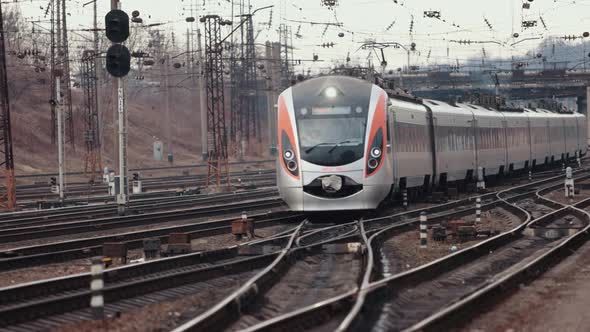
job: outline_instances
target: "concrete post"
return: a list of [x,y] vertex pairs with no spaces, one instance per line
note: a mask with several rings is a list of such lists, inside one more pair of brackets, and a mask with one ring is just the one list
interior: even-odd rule
[[403,189],[403,194],[402,192],[403,198],[403,206],[406,211],[408,208],[408,194],[407,189]]
[[427,248],[427,217],[425,212],[421,212],[420,217],[420,248]]
[[475,222],[476,224],[480,224],[481,222],[481,199],[482,198],[478,197],[476,199],[476,215]]
[[566,171],[565,190],[565,197],[569,199],[568,200],[570,205],[573,204],[574,192],[575,189],[574,186],[573,172],[571,167],[567,167]]
[[104,287],[103,272],[103,263],[100,258],[96,258],[92,260],[91,273],[91,302],[90,304],[92,311],[94,319],[100,320],[104,319],[104,300],[103,296],[102,291]]

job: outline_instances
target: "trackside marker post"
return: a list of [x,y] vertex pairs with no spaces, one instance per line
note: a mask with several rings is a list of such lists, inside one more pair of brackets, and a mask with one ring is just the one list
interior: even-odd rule
[[571,167],[567,167],[566,171],[565,190],[565,197],[568,198],[569,204],[573,204],[574,192],[575,189],[574,186],[573,172]]
[[92,311],[94,319],[100,320],[104,319],[104,300],[103,296],[102,291],[104,287],[103,272],[104,267],[101,258],[95,258],[92,260],[91,273],[91,302],[90,304]]
[[408,208],[408,194],[407,189],[404,189],[402,194],[403,196],[403,206],[406,211]]
[[421,212],[420,215],[420,248],[427,248],[427,237],[428,233],[427,228],[427,216],[425,212]]
[[476,224],[480,224],[481,222],[481,199],[482,198],[478,197],[476,199],[476,217],[475,222]]

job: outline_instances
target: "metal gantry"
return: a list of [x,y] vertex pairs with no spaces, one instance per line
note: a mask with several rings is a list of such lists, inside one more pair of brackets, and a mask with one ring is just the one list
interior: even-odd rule
[[102,167],[101,144],[99,124],[98,102],[97,75],[95,54],[94,50],[84,50],[82,57],[82,86],[84,94],[84,129],[85,153],[84,166],[85,172],[91,181],[95,179],[96,175],[100,174]]
[[244,26],[246,33],[245,51],[243,54],[243,61],[242,68],[244,71],[243,82],[240,86],[241,93],[242,117],[243,122],[242,126],[244,138],[250,148],[250,152],[258,152],[256,148],[252,151],[252,147],[260,147],[260,141],[256,142],[256,138],[260,139],[260,115],[257,107],[258,103],[257,71],[256,64],[256,51],[254,41],[252,14],[246,15]]
[[[58,98],[56,95],[56,84],[59,83],[64,95],[62,99],[62,107],[64,111],[64,130],[66,138],[75,151],[75,131],[71,87],[71,75],[70,68],[67,23],[66,0],[50,0],[51,12],[51,63],[52,67],[51,74],[51,82],[50,86],[51,92],[51,140],[54,145],[57,141],[57,126],[56,105],[55,103]],[[58,81],[55,80],[58,76],[62,78]]]
[[63,63],[64,74],[63,78],[64,78],[63,84],[65,89],[65,103],[61,102],[64,108],[64,117],[66,138],[72,149],[75,150],[75,133],[71,85],[71,76],[69,50],[66,5],[66,0],[61,0],[62,2],[61,8],[62,22],[62,42],[61,51],[63,55],[62,59]]
[[0,108],[0,152],[4,158],[0,160],[0,166],[4,165],[5,171],[5,190],[0,196],[0,206],[13,211],[16,207],[16,187],[14,169],[14,163],[13,148],[10,115],[10,104],[8,92],[8,85],[6,59],[5,34],[3,19],[2,5],[0,2]]
[[200,19],[205,25],[205,68],[204,73],[206,84],[207,124],[208,174],[206,183],[208,187],[213,184],[220,188],[223,179],[229,187],[228,147],[225,118],[225,106],[223,68],[223,48],[221,36],[221,28],[224,21],[217,15],[206,15]]

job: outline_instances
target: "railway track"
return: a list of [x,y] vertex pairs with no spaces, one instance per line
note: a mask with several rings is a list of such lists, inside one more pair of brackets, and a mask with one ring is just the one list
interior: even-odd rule
[[[110,215],[115,215],[115,217],[100,218],[102,211],[90,210],[51,216],[51,218],[36,217],[30,218],[21,218],[0,223],[0,243],[8,243],[25,240],[40,239],[50,237],[68,235],[127,227],[131,227],[163,223],[164,220],[168,221],[179,220],[179,218],[198,218],[239,212],[261,206],[273,207],[273,203],[280,204],[276,190],[227,195],[195,200],[175,202],[168,204],[150,203],[133,206],[134,210],[144,212],[140,214],[121,216],[117,216],[116,211],[108,211]],[[144,213],[150,210],[169,210],[171,211]],[[192,207],[188,209],[179,209],[187,205]],[[86,213],[86,218],[80,221],[80,217]]]
[[[344,226],[344,231],[331,226],[310,232],[313,236],[304,236],[299,239],[306,238],[305,246],[297,246],[297,242],[301,245],[303,241],[294,240],[268,268],[250,279],[237,291],[232,293],[214,307],[178,328],[177,331],[197,331],[226,329],[232,331],[246,329],[278,315],[305,307],[325,298],[329,298],[337,294],[358,289],[358,283],[364,267],[364,255],[362,250],[366,236],[362,226],[357,222],[358,228]],[[346,239],[343,243],[340,239]]]
[[438,311],[413,326],[411,330],[419,330],[432,331],[451,326],[459,327],[467,323],[471,317],[481,314],[510,294],[517,293],[521,285],[530,283],[547,271],[575,253],[590,240],[590,199],[586,199],[573,205],[562,209],[557,213],[566,215],[577,214],[583,215],[586,222],[582,224],[578,223],[573,224],[571,219],[558,224],[547,222],[543,223],[530,232],[539,236],[543,234],[552,238],[557,235],[561,240],[549,249],[529,259],[519,263],[506,273],[499,275],[486,285],[448,307]]
[[[154,178],[153,179],[147,178],[142,180],[143,189],[148,192],[157,190],[183,188],[188,186],[193,187],[205,187],[206,176],[202,175],[200,176],[193,176]],[[87,183],[72,183],[67,186],[66,196],[71,197],[89,196],[75,201],[97,201],[112,200],[113,198],[105,195],[108,191],[108,185],[104,184],[96,184],[91,186]],[[17,193],[18,200],[25,200],[21,206],[29,206],[37,202],[26,202],[26,200],[36,200],[40,199],[49,200],[57,200],[59,196],[50,192],[50,186],[44,182],[44,184],[26,185],[19,186]],[[274,170],[266,170],[262,171],[233,173],[231,183],[235,186],[240,186],[246,183],[259,183],[264,185],[273,184],[275,180],[275,175]],[[103,194],[98,197],[90,197],[90,195]]]
[[[204,221],[185,225],[171,226],[139,231],[80,239],[16,248],[0,252],[0,271],[8,271],[28,267],[36,267],[49,264],[102,255],[102,244],[109,242],[124,242],[129,250],[142,248],[144,238],[158,238],[166,245],[170,233],[188,233],[191,239],[205,238],[211,236],[231,233],[231,222],[236,218],[226,218],[209,221]],[[258,228],[276,225],[282,215],[293,216],[294,214],[280,212],[273,214],[263,213],[251,214],[250,217],[256,219],[256,227]],[[249,204],[250,209],[267,209],[272,206],[276,206],[281,202],[275,201],[265,203]],[[182,214],[176,212],[172,215],[176,218],[181,218]],[[185,214],[185,218],[191,214]]]
[[[392,276],[370,284],[364,290],[366,294],[363,305],[350,321],[349,328],[367,330],[423,330],[431,315],[457,300],[465,297],[484,286],[493,278],[504,273],[515,264],[519,264],[543,253],[558,245],[565,235],[548,236],[547,230],[558,228],[562,221],[567,221],[569,230],[577,231],[590,222],[590,215],[579,210],[561,206],[543,198],[542,193],[555,189],[552,185],[534,192],[539,201],[544,200],[544,206],[554,205],[554,210],[548,214],[533,220],[530,214],[516,204],[512,204],[515,213],[520,208],[524,222],[515,229],[457,253],[435,261],[422,267]],[[437,325],[433,330],[440,330],[441,326]]]
[[[402,228],[406,224],[415,225],[415,217],[422,211],[430,211],[434,220],[455,214],[473,214],[473,199],[466,199],[433,207],[402,213],[387,217],[313,229],[299,229],[297,236],[280,234],[272,245],[245,250],[254,256],[247,258],[249,263],[240,263],[242,258],[235,258],[235,248],[162,260],[185,260],[184,271],[175,277],[179,284],[169,284],[163,276],[176,274],[174,268],[159,270],[153,265],[149,267],[129,266],[119,271],[143,270],[148,278],[132,281],[137,274],[126,272],[114,272],[112,291],[105,297],[112,306],[106,311],[114,315],[121,311],[192,294],[206,292],[207,287],[216,287],[224,290],[210,296],[209,301],[194,310],[204,320],[195,326],[195,319],[180,327],[177,331],[194,330],[196,326],[223,321],[226,327],[251,331],[289,327],[320,326],[333,330],[341,326],[355,326],[358,316],[350,314],[357,308],[361,312],[365,306],[358,299],[376,292],[375,284],[379,282],[372,279],[374,268],[367,265],[375,260],[373,250],[367,243],[369,237],[394,224]],[[57,326],[91,318],[88,309],[78,309],[65,313],[55,313],[40,304],[32,310],[39,319],[25,318],[21,323],[8,321],[6,326],[19,327],[35,330],[42,326]],[[14,286],[11,294],[38,294],[29,299],[24,298],[4,304],[0,301],[0,309],[25,310],[29,303],[39,303],[40,298],[54,298],[56,286],[37,284],[37,291],[28,283],[29,292]],[[68,284],[77,289],[72,291],[80,296],[76,301],[81,305],[88,306],[88,293],[81,295],[83,288],[88,285],[88,274],[85,282],[69,280]],[[289,292],[289,285],[305,290],[290,304],[281,302]],[[484,206],[497,207],[499,199],[495,192],[484,197]],[[539,192],[524,189],[509,199],[534,195]],[[532,187],[542,184],[549,184],[557,179],[548,179],[528,185]],[[6,292],[0,288],[0,298],[10,298]],[[242,308],[245,315],[233,316],[238,308]],[[212,279],[200,279],[195,275],[216,276]],[[43,282],[58,282],[72,277],[65,277]],[[199,234],[197,230],[195,236],[207,236],[208,229]],[[130,283],[137,286],[134,290],[126,290]],[[178,263],[160,263],[169,266],[178,266]],[[10,317],[23,317],[16,311]],[[215,314],[207,315],[212,309],[218,309]],[[355,276],[330,278],[334,275]],[[250,280],[240,287],[236,287],[245,280]],[[278,299],[270,302],[260,299]],[[45,293],[39,293],[39,289],[46,289]],[[219,303],[216,307],[211,306],[213,302]],[[320,293],[319,288],[328,290]],[[157,264],[156,261],[144,264]],[[232,272],[223,274],[223,270]],[[53,307],[59,307],[54,301]]]
[[[382,324],[393,321],[391,316],[381,320],[376,314],[382,315],[393,312],[415,311],[424,314],[429,310],[420,310],[419,303],[430,305],[428,296],[416,299],[418,306],[413,306],[403,300],[395,290],[407,289],[411,297],[414,293],[410,291],[422,283],[430,281],[434,288],[424,292],[432,297],[432,293],[451,286],[433,278],[445,275],[448,270],[459,269],[480,258],[514,240],[522,240],[516,246],[525,250],[512,249],[518,255],[512,255],[509,248],[493,256],[495,260],[488,261],[488,270],[484,268],[485,262],[479,262],[481,271],[470,271],[474,277],[469,282],[475,283],[487,279],[480,274],[486,276],[490,269],[502,270],[507,268],[511,261],[518,261],[527,257],[526,253],[537,252],[547,248],[547,243],[559,244],[559,239],[531,239],[524,235],[524,229],[544,229],[560,223],[558,221],[574,214],[579,224],[590,221],[586,215],[563,207],[542,218],[533,220],[525,210],[509,203],[499,198],[510,190],[496,193],[497,200],[490,198],[483,209],[491,209],[500,205],[516,214],[520,213],[523,222],[518,229],[503,233],[479,244],[416,269],[379,280],[375,272],[380,269],[374,265],[379,263],[375,248],[370,244],[367,249],[368,266],[358,291],[343,292],[333,297],[261,322],[244,330],[247,331],[304,330],[361,330],[385,328],[387,330],[398,330],[404,327]],[[526,188],[552,182],[548,180],[519,187],[520,193],[511,196],[512,201],[531,196],[541,199],[544,188],[532,190]],[[389,227],[399,233],[409,224],[415,225],[415,221],[411,220],[400,221],[398,216],[390,218],[398,224]],[[386,233],[389,229],[373,226],[369,242]],[[466,275],[458,273],[461,277],[456,289],[471,291],[478,288],[469,288],[464,283]],[[186,325],[175,331],[196,331],[195,326]],[[448,216],[467,213],[459,208],[458,211],[448,212]],[[392,323],[409,325],[408,320],[397,320]],[[548,191],[561,184],[546,185]],[[457,202],[451,202],[451,207],[461,207]],[[432,218],[435,220],[444,218],[444,214]],[[448,303],[442,299],[439,303],[442,307]],[[369,227],[371,219],[362,224]],[[399,300],[403,303],[397,303],[387,302]],[[459,293],[448,291],[449,295]],[[434,209],[443,209],[441,206]]]
[[[4,214],[0,215],[0,229],[10,228],[16,226],[33,226],[39,223],[46,225],[50,224],[81,219],[87,219],[118,215],[117,210],[117,204],[113,203],[108,203],[104,204],[97,204],[60,208],[45,210],[23,211]],[[179,208],[214,202],[220,200],[240,199],[245,196],[263,193],[273,193],[278,196],[277,189],[257,189],[259,190],[236,191],[230,193],[208,194],[203,194],[137,199],[129,202],[128,215],[139,214],[160,209],[162,210]]]
[[[282,248],[289,243],[289,239],[299,230],[295,218],[284,218],[283,222],[290,222],[292,227],[267,239],[253,241],[223,249],[156,260],[144,263],[106,270],[104,276],[105,284],[104,295],[107,302],[106,314],[113,316],[120,312],[141,307],[153,302],[169,300],[215,288],[218,298],[225,288],[229,290],[241,281],[267,266],[275,260]],[[0,328],[8,331],[39,330],[41,326],[54,327],[83,320],[92,319],[92,311],[88,308],[90,273],[36,282],[0,289]],[[262,252],[257,255],[251,256],[252,251]],[[213,305],[215,297],[208,300]],[[263,251],[270,251],[266,255]]]

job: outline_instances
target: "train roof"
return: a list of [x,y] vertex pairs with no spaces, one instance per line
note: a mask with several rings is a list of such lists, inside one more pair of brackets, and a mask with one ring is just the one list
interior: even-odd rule
[[401,92],[391,93],[391,89],[388,93],[390,99],[395,100],[412,103],[433,109],[433,111],[452,112],[457,112],[461,113],[466,112],[477,113],[484,116],[487,112],[491,115],[500,113],[506,115],[514,115],[518,116],[520,114],[530,116],[583,116],[583,114],[573,111],[558,111],[541,108],[508,107],[494,108],[470,103],[460,102],[447,102],[431,99],[423,99]]

